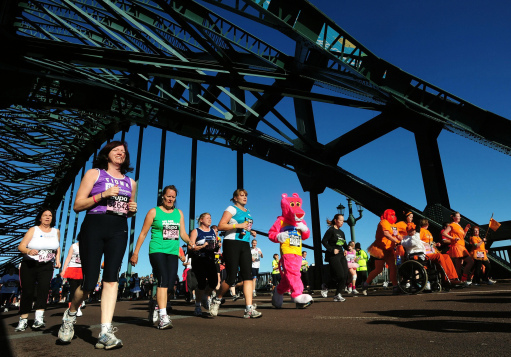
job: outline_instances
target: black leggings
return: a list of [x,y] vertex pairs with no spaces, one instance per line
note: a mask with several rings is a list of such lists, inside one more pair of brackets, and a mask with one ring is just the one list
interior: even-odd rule
[[197,280],[199,290],[204,290],[207,284],[213,291],[215,289],[218,283],[218,277],[215,265],[216,265],[215,260],[207,257],[202,257],[195,256],[193,259],[192,271],[194,272]]
[[20,269],[20,281],[22,289],[19,314],[28,314],[32,309],[32,303],[34,299],[34,294],[37,286],[37,297],[33,308],[36,310],[46,309],[49,294],[50,282],[52,278],[54,269],[52,261],[41,263],[34,260],[23,260]]
[[330,257],[329,262],[331,278],[336,284],[336,295],[344,291],[346,284],[346,279],[348,271],[347,261],[342,253]]
[[95,287],[99,277],[102,257],[104,253],[103,282],[117,282],[119,275],[122,262],[126,249],[128,237],[128,227],[126,217],[106,214],[87,214],[81,226],[80,249],[80,254],[82,265],[83,276],[82,291],[91,292]]
[[485,270],[485,271],[482,277],[483,282],[488,282],[488,278],[491,271],[491,266],[489,260],[478,260],[474,259],[475,263],[474,268],[475,266],[474,275],[474,282],[476,283],[480,283],[482,272],[482,267],[484,264]]
[[228,240],[224,239],[223,244],[223,255],[225,262],[225,268],[227,275],[226,283],[231,286],[235,283],[238,273],[238,268],[239,268],[242,281],[252,280],[251,270],[252,260],[250,244],[248,242],[242,241]]
[[178,269],[178,256],[173,254],[159,253],[150,253],[149,256],[150,263],[153,269],[153,275],[157,280],[157,287],[162,288],[173,288],[175,283],[176,278]]

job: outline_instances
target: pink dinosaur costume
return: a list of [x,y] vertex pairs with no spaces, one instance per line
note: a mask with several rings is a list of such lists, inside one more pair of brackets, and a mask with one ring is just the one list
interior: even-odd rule
[[281,206],[282,210],[282,216],[279,216],[269,231],[269,239],[273,242],[280,243],[281,257],[281,281],[274,291],[271,304],[277,308],[282,308],[283,298],[283,294],[289,290],[291,291],[291,296],[298,308],[305,308],[309,306],[313,303],[312,297],[307,294],[303,294],[303,285],[300,270],[302,262],[302,240],[309,238],[310,232],[303,218],[305,214],[302,208],[302,200],[295,192],[292,197],[288,197],[287,194],[282,194]]

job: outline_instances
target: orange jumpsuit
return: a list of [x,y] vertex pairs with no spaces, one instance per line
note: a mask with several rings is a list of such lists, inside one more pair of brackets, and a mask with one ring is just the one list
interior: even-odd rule
[[420,231],[420,238],[424,243],[426,254],[431,261],[435,261],[439,263],[443,268],[450,281],[458,279],[458,275],[450,257],[446,254],[442,254],[437,251],[433,244],[433,237],[431,233],[427,229],[421,228]]
[[[395,225],[398,231],[398,234],[402,236],[403,237],[407,236],[407,222],[401,221],[399,223],[398,221]],[[404,256],[405,252],[404,248],[400,245],[399,244],[396,248],[396,258],[399,254],[399,256]]]
[[[455,239],[451,241],[449,249],[447,253],[450,257],[455,258],[462,258],[469,255],[469,253],[465,246],[465,241],[464,239],[465,233],[462,227],[456,222],[453,222],[448,225],[451,227],[450,235]],[[456,240],[457,237],[460,240]]]
[[[389,223],[385,218],[379,222],[375,236],[375,242],[372,244],[383,251],[383,259],[387,264],[389,268],[389,277],[394,287],[398,286],[397,285],[397,281],[395,255],[395,243],[389,239],[384,235],[384,231],[388,231],[392,235],[397,232],[397,228],[393,225]],[[380,269],[375,269],[371,271],[368,277],[367,282],[371,282],[381,271],[377,271]]]

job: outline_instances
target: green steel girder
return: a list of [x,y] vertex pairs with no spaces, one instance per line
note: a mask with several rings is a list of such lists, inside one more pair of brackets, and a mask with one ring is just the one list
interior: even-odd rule
[[[15,252],[16,241],[31,222],[22,222],[43,205],[58,207],[65,193],[85,162],[105,140],[135,124],[152,126],[249,154],[296,172],[305,190],[317,193],[328,187],[359,202],[375,215],[388,207],[412,210],[418,216],[427,216],[436,230],[449,209],[447,201],[440,200],[445,181],[432,182],[443,173],[434,144],[441,129],[451,130],[511,155],[511,141],[504,136],[511,128],[508,120],[487,112],[405,72],[377,57],[307,1],[205,0],[201,2],[189,0],[22,0],[0,3],[0,38],[9,56],[0,60],[0,75],[6,79],[0,98],[0,217],[0,240],[6,244],[0,252],[4,256]],[[425,125],[431,128],[429,136],[416,139],[418,147],[430,148],[421,158],[421,166],[436,166],[434,177],[424,175],[428,207],[422,212],[337,166],[339,158],[398,127],[414,132]],[[381,112],[374,119],[325,145],[317,142],[312,102],[323,102]],[[204,5],[210,3],[279,31],[295,42],[295,54],[287,54],[212,11]],[[287,96],[295,102],[295,113],[283,115],[275,107]],[[32,206],[25,216],[16,212],[29,200]],[[84,104],[85,100],[96,103],[93,109]],[[328,94],[318,91],[318,86],[330,90]],[[33,184],[30,194],[21,192]],[[490,121],[496,130],[482,124]],[[261,122],[269,129],[263,134]],[[38,175],[43,177],[38,183],[33,181]],[[43,159],[46,172],[42,175]]]

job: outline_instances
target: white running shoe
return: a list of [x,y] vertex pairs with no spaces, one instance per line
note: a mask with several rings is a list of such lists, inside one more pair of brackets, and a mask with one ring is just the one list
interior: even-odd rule
[[340,293],[338,294],[334,297],[334,302],[344,302],[345,300],[346,299],[342,297]]
[[164,315],[160,320],[159,324],[158,325],[158,329],[162,330],[165,329],[173,328],[172,322],[169,317],[168,315]]
[[262,316],[262,313],[258,312],[253,305],[249,310],[245,310],[244,316],[243,317],[248,319],[249,318],[258,318]]
[[20,317],[19,322],[16,328],[15,329],[16,332],[25,331],[25,330],[28,326],[28,320]]
[[85,304],[85,299],[83,302],[82,300],[81,308],[85,308],[86,302]]
[[347,290],[347,291],[350,295],[352,292],[352,287],[348,287]]
[[111,327],[110,328],[107,333],[103,334],[101,334],[98,338],[98,342],[96,343],[95,348],[99,349],[103,349],[107,350],[112,349],[119,348],[123,346],[122,341],[115,336],[114,333],[117,332],[117,328]]
[[354,294],[359,294],[359,292],[355,289],[353,289],[352,292]]
[[70,316],[69,313],[69,309],[67,309],[64,313],[62,321],[62,324],[58,332],[58,337],[61,342],[66,343],[70,343],[74,335],[74,325],[76,322],[76,315],[74,316]]
[[217,316],[218,314],[219,308],[221,304],[221,299],[219,299],[216,297],[211,301],[209,312],[211,316]]
[[324,282],[321,287],[321,295],[324,299],[325,298],[328,296],[328,288],[326,284]]
[[33,324],[32,327],[33,329],[37,329],[45,327],[45,323],[43,319],[43,317],[39,318],[41,319],[35,319]]
[[83,314],[81,310],[81,307],[79,307],[77,311],[77,312],[76,316],[79,317],[83,316]]
[[425,290],[429,290],[427,291],[431,290],[431,285],[429,281],[427,281],[425,288]]

